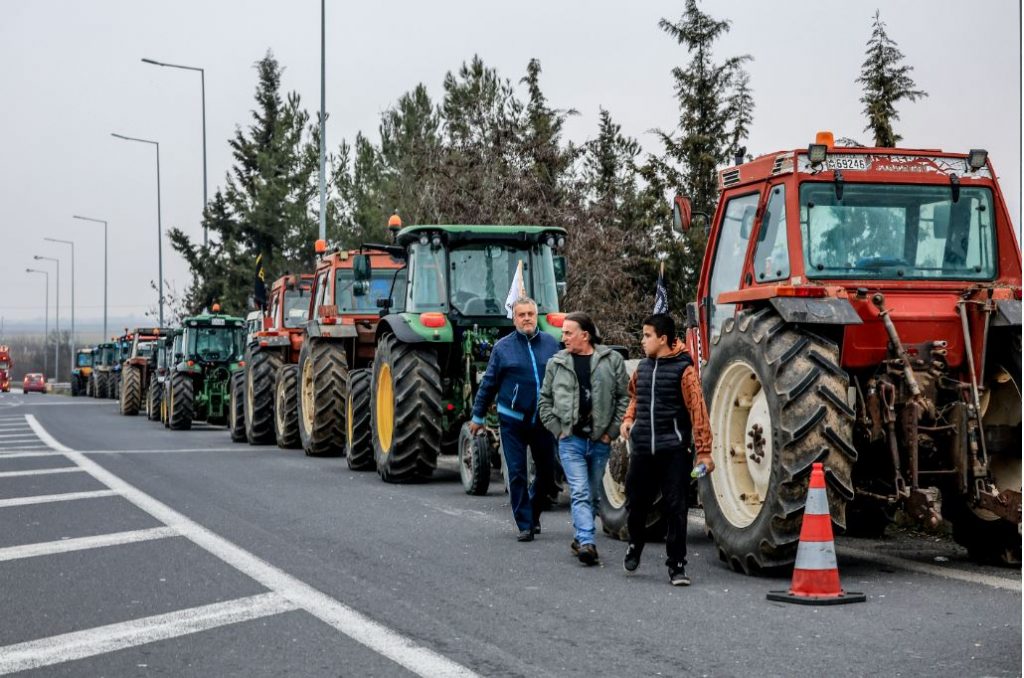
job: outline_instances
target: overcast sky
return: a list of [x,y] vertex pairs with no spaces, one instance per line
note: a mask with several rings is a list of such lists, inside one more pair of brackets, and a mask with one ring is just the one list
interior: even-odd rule
[[[211,197],[231,164],[227,140],[237,124],[248,124],[255,83],[253,64],[270,48],[285,68],[283,89],[298,91],[314,116],[319,104],[319,2],[247,0],[105,1],[0,0],[0,291],[0,313],[8,322],[42,318],[43,279],[23,269],[53,263],[32,261],[33,254],[62,257],[62,325],[68,325],[70,296],[70,247],[43,242],[43,236],[76,241],[78,320],[102,318],[103,227],[71,219],[75,213],[109,220],[110,316],[140,315],[156,304],[149,286],[157,271],[156,167],[154,147],[111,139],[111,131],[160,141],[163,231],[174,225],[201,239],[202,145],[199,73],[143,65],[141,58],[205,67],[209,189]],[[897,127],[905,146],[959,151],[986,147],[1000,177],[1016,227],[1020,225],[1021,141],[1020,9],[1017,0],[990,0],[968,4],[944,0],[876,0],[872,2],[733,0],[701,3],[706,12],[732,21],[732,30],[715,48],[719,58],[747,52],[755,58],[748,66],[757,106],[748,147],[754,154],[805,146],[820,128],[869,143],[856,83],[876,6],[929,98],[901,105]],[[657,150],[651,128],[673,128],[678,116],[669,70],[688,61],[685,51],[657,28],[659,17],[679,18],[683,1],[525,0],[510,2],[396,0],[358,3],[327,0],[327,137],[330,148],[361,130],[375,138],[379,113],[421,81],[437,99],[445,73],[476,53],[505,76],[518,81],[531,57],[542,60],[542,87],[553,105],[580,111],[567,125],[567,137],[580,142],[593,135],[601,105],[648,150]],[[188,268],[164,241],[164,274],[179,291],[189,284]]]

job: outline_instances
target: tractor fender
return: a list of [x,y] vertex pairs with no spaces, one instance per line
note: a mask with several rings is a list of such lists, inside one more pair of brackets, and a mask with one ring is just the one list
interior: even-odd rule
[[383,334],[392,334],[400,341],[407,344],[430,343],[450,343],[453,339],[453,332],[450,322],[446,319],[445,326],[438,328],[427,328],[417,323],[417,314],[405,314],[397,313],[387,315],[381,319],[376,329],[376,337],[378,343]]
[[1022,302],[1019,300],[1011,300],[1001,299],[995,301],[998,313],[993,316],[992,323],[993,326],[1011,326],[1020,327],[1022,324]]
[[788,297],[774,297],[769,300],[774,308],[787,323],[806,324],[851,325],[862,324],[862,320],[848,299],[844,298],[810,298]]

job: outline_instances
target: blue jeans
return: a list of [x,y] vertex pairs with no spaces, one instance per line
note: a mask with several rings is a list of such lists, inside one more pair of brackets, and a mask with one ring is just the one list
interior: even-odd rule
[[595,543],[595,528],[594,517],[597,511],[598,486],[601,482],[610,453],[609,444],[570,435],[559,440],[559,454],[571,494],[571,511],[576,539],[580,545]]

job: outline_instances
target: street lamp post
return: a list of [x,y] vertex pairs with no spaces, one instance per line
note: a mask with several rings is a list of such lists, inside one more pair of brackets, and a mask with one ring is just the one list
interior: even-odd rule
[[59,359],[60,339],[59,310],[60,312],[59,295],[60,290],[59,277],[60,263],[58,258],[35,255],[33,259],[53,261],[56,265],[55,319],[56,332],[55,351],[55,374],[54,372],[55,381],[59,381]]
[[71,245],[71,334],[69,355],[70,355],[69,369],[73,369],[76,345],[75,316],[75,262],[74,241],[44,237],[45,241]]
[[202,127],[203,167],[203,210],[201,213],[201,219],[203,226],[203,243],[205,247],[208,243],[208,229],[203,215],[208,204],[207,167],[205,90],[205,72],[203,68],[161,62],[146,58],[142,58],[142,62],[153,65],[164,67],[174,68],[199,72],[201,76]]
[[84,216],[73,215],[73,218],[98,223],[102,223],[104,227],[104,284],[103,307],[104,311],[103,332],[103,338],[107,337],[107,319],[108,321],[107,291],[107,221]]
[[157,175],[158,230],[158,273],[159,279],[158,284],[159,306],[159,326],[164,327],[164,302],[162,266],[162,229],[160,176],[159,143],[155,141],[125,136],[117,133],[112,133],[112,136],[123,140],[132,141],[154,145],[156,149]]
[[46,278],[45,290],[44,313],[44,343],[44,348],[43,352],[44,360],[44,368],[43,372],[44,376],[48,370],[48,365],[45,347],[45,342],[48,337],[48,318],[49,282],[49,272],[36,269],[26,268],[26,272],[43,274]]

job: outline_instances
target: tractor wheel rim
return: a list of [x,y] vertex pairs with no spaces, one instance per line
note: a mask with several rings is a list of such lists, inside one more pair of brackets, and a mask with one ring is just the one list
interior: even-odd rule
[[712,397],[710,417],[711,429],[715,432],[712,455],[717,470],[709,476],[718,505],[727,521],[738,528],[745,528],[754,522],[760,513],[769,489],[773,460],[771,416],[766,394],[753,368],[744,362],[734,362],[727,366],[719,380]]
[[606,465],[602,479],[602,484],[604,492],[604,496],[610,508],[617,510],[623,508],[626,502],[625,489],[624,485],[617,482],[613,477],[610,468]]
[[381,366],[378,376],[376,399],[376,426],[382,454],[387,455],[390,451],[392,443],[394,428],[394,394],[392,376],[390,365],[386,363]]
[[308,359],[303,363],[302,372],[301,396],[302,400],[302,416],[306,431],[312,432],[314,417],[314,390],[313,359]]

